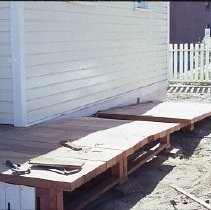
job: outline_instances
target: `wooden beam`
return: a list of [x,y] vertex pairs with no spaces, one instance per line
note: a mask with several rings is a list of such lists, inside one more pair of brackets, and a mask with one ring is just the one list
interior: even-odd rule
[[38,204],[40,209],[41,210],[64,210],[63,192],[57,189],[53,188],[37,188],[36,190],[36,194],[38,198],[39,196],[40,203]]
[[161,137],[161,142],[166,143],[168,145],[169,145],[170,148],[170,134],[166,134],[168,135],[166,136],[162,138]]
[[122,158],[116,165],[112,167],[112,175],[118,177],[119,179],[119,183],[121,184],[125,181],[127,176],[125,177],[126,172],[125,174],[125,172],[126,168],[124,167],[126,167],[125,162],[126,157],[122,157]]

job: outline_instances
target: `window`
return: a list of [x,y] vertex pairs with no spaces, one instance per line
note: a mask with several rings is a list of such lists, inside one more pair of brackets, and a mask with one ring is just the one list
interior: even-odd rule
[[149,1],[137,1],[136,0],[135,5],[136,8],[145,9],[149,9]]

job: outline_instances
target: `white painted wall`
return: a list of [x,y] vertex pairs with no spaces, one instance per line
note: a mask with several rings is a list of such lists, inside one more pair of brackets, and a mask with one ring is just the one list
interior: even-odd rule
[[13,122],[13,105],[12,86],[12,80],[11,59],[11,55],[10,34],[10,3],[6,1],[1,1],[0,4],[0,123],[12,124]]
[[[68,2],[25,2],[24,12],[25,18],[25,64],[27,108],[27,122],[31,124],[75,111],[81,109],[86,110],[93,110],[88,113],[95,113],[100,107],[108,108],[123,103],[136,102],[136,98],[141,96],[141,102],[150,98],[158,100],[164,100],[167,82],[167,27],[168,23],[167,18],[167,2],[150,2],[150,10],[133,9],[135,2],[98,2],[92,5],[81,4],[76,2],[66,1]],[[151,90],[150,94],[147,90]]]
[[[6,123],[20,125],[27,125],[54,118],[58,116],[69,116],[88,115],[100,110],[124,104],[135,103],[138,96],[142,101],[151,100],[165,100],[167,83],[167,60],[168,26],[167,2],[150,2],[150,10],[134,9],[134,2],[99,2],[88,4],[81,2],[33,2],[22,2],[24,6],[22,15],[17,22],[22,28],[16,27],[11,18],[11,2],[0,2],[0,123]],[[19,47],[15,54],[10,51],[17,43]],[[18,33],[19,37],[14,36],[15,29],[20,29]],[[15,76],[17,68],[21,73],[20,77]],[[12,62],[12,58],[21,61],[18,63]],[[14,97],[11,90],[15,90]]]

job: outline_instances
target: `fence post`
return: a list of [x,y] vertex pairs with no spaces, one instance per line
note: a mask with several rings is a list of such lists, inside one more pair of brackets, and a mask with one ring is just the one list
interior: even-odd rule
[[203,81],[204,79],[204,44],[201,44],[200,47],[200,81]]
[[205,48],[205,80],[208,81],[209,79],[209,47],[206,43]]
[[192,82],[193,78],[193,55],[194,47],[192,43],[190,45],[190,68],[189,73],[190,77],[189,77]]
[[178,65],[178,55],[177,57],[178,51],[178,47],[177,46],[179,45],[175,44],[174,45],[174,50],[173,48],[174,53],[173,51],[174,55],[174,69],[173,67],[174,80],[178,80],[177,71],[178,67],[177,69]]
[[199,59],[199,44],[195,44],[195,57],[194,55],[195,61],[195,66],[194,70],[195,68],[194,80],[198,80],[198,76],[199,62],[198,63]]
[[188,78],[188,44],[184,44],[184,78],[186,82]]
[[183,44],[180,44],[179,47],[179,76],[180,80],[183,80],[183,61],[184,63],[183,58]]
[[171,43],[169,46],[169,67],[168,65],[169,71],[168,69],[169,75],[168,73],[169,77],[169,80],[172,80],[173,78],[173,46]]

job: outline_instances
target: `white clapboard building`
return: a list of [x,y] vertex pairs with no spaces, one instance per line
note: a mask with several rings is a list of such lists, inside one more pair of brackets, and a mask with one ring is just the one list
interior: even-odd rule
[[11,124],[18,126],[27,126],[58,117],[87,116],[95,113],[100,110],[123,105],[152,100],[157,101],[166,100],[168,55],[167,51],[169,34],[169,25],[168,2],[156,1],[152,2],[140,1],[128,1],[123,2],[113,1],[93,1],[89,2],[71,1],[45,1],[25,1],[1,1],[0,6],[0,123]]

